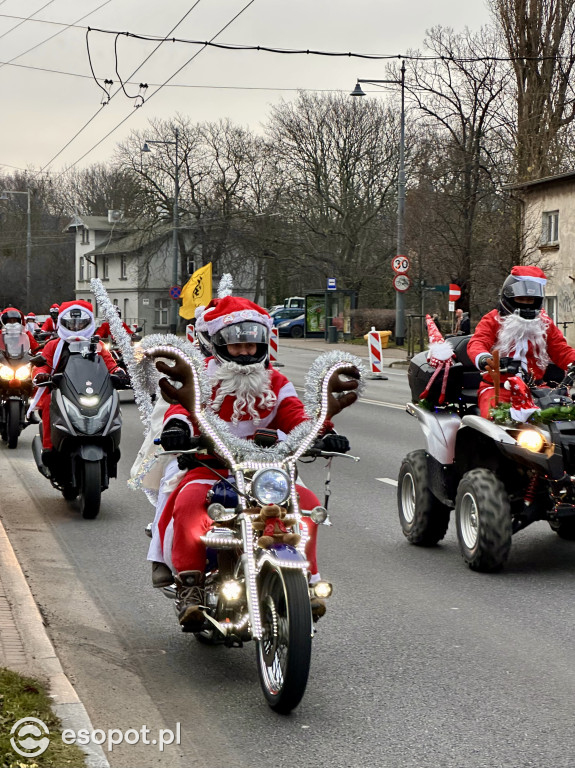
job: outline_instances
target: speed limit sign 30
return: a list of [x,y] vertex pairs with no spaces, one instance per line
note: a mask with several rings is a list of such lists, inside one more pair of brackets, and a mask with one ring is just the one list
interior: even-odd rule
[[410,261],[408,257],[402,255],[398,255],[393,258],[391,264],[392,268],[396,273],[401,274],[408,272],[410,265]]

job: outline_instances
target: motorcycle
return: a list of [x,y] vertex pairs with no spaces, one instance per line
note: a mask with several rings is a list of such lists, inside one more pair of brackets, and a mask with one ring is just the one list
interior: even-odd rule
[[32,443],[33,453],[38,469],[67,500],[79,499],[80,512],[85,519],[94,519],[100,511],[101,493],[109,487],[109,479],[117,477],[117,467],[120,456],[120,442],[122,421],[119,398],[113,379],[97,351],[99,340],[97,336],[89,340],[73,341],[68,344],[69,357],[62,372],[54,373],[48,382],[39,386],[48,386],[52,391],[50,407],[51,436],[53,447],[49,468],[42,461],[42,424]]
[[[440,381],[432,388],[425,405],[418,401],[431,372],[424,352],[413,357],[408,372],[413,401],[406,406],[407,412],[419,421],[426,439],[426,448],[409,453],[403,460],[398,479],[398,509],[402,531],[410,543],[421,546],[433,546],[443,539],[448,529],[451,510],[455,508],[455,522],[460,551],[470,569],[481,572],[495,572],[504,567],[510,553],[513,535],[536,521],[545,521],[563,539],[575,541],[575,405],[569,393],[575,380],[575,369],[548,371],[548,387],[529,385],[531,397],[540,410],[526,423],[513,422],[507,405],[500,406],[492,412],[493,421],[478,416],[477,393],[481,375],[469,359],[466,350],[469,337],[449,339],[457,358],[449,373],[446,389],[446,406],[439,406]],[[509,361],[503,361],[501,372],[515,375],[518,370],[508,367]]]
[[0,337],[0,438],[7,443],[9,449],[16,449],[19,437],[22,431],[27,426],[26,417],[28,401],[32,391],[32,370],[34,357],[31,355],[29,339],[21,324],[10,324],[3,328]]
[[[334,353],[326,354],[322,372],[316,374],[317,398],[314,406],[306,406],[315,417],[295,428],[283,441],[276,442],[273,430],[260,430],[252,441],[232,436],[226,424],[201,402],[212,392],[210,382],[202,381],[204,362],[199,352],[194,359],[176,349],[164,347],[160,350],[148,349],[148,355],[175,361],[174,377],[183,384],[177,391],[177,398],[191,414],[201,433],[188,451],[162,451],[157,455],[175,453],[186,457],[186,466],[208,466],[214,475],[214,483],[208,494],[208,514],[214,524],[202,538],[206,551],[204,625],[193,634],[199,642],[240,648],[248,641],[255,641],[259,680],[267,703],[277,713],[289,713],[302,700],[308,679],[314,630],[310,600],[315,596],[324,599],[331,595],[331,583],[323,581],[310,585],[305,550],[307,517],[318,524],[331,525],[328,515],[329,477],[327,481],[325,505],[302,510],[296,489],[297,461],[305,457],[328,459],[328,467],[336,456],[358,461],[357,457],[322,450],[318,435],[327,414],[328,380],[361,363],[349,355]],[[262,511],[271,505],[276,505],[287,512],[284,530],[300,536],[300,541],[264,543],[260,540]],[[176,615],[180,608],[176,586],[163,588],[164,595],[175,600]],[[202,461],[207,452],[218,461]]]

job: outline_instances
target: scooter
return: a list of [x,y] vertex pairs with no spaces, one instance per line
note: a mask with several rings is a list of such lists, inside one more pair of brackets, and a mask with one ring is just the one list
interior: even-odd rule
[[117,477],[117,467],[120,456],[120,442],[122,422],[119,397],[115,387],[122,388],[121,382],[116,382],[97,352],[99,337],[94,337],[90,340],[72,341],[68,345],[69,356],[63,371],[54,374],[46,384],[52,391],[50,410],[51,436],[53,446],[48,467],[42,460],[42,435],[36,435],[31,446],[38,469],[67,500],[79,498],[80,512],[85,519],[94,519],[100,511],[101,492],[109,487],[109,479]]

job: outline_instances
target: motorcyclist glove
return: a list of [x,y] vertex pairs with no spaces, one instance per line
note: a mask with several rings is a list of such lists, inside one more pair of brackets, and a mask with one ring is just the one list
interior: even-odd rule
[[191,446],[191,431],[189,426],[183,421],[179,419],[172,419],[167,424],[162,431],[160,439],[160,443],[164,450],[169,451],[188,450]]
[[327,452],[342,453],[347,453],[350,449],[350,443],[346,436],[333,433],[329,433],[322,438],[321,443],[321,449]]

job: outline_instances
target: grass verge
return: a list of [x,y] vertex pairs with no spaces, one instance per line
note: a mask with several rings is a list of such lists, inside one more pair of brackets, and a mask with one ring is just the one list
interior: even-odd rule
[[[26,677],[4,668],[0,668],[0,768],[85,768],[85,753],[80,750],[78,746],[63,744],[61,737],[62,730],[60,721],[53,712],[50,699],[43,684],[32,678]],[[21,729],[11,736],[10,732],[15,723],[22,719],[31,717],[40,719],[48,728],[50,741],[46,751],[34,757],[18,755],[10,741]],[[26,735],[22,733],[15,746],[28,746],[28,751],[35,751],[41,739],[46,734],[36,737],[34,733]]]

